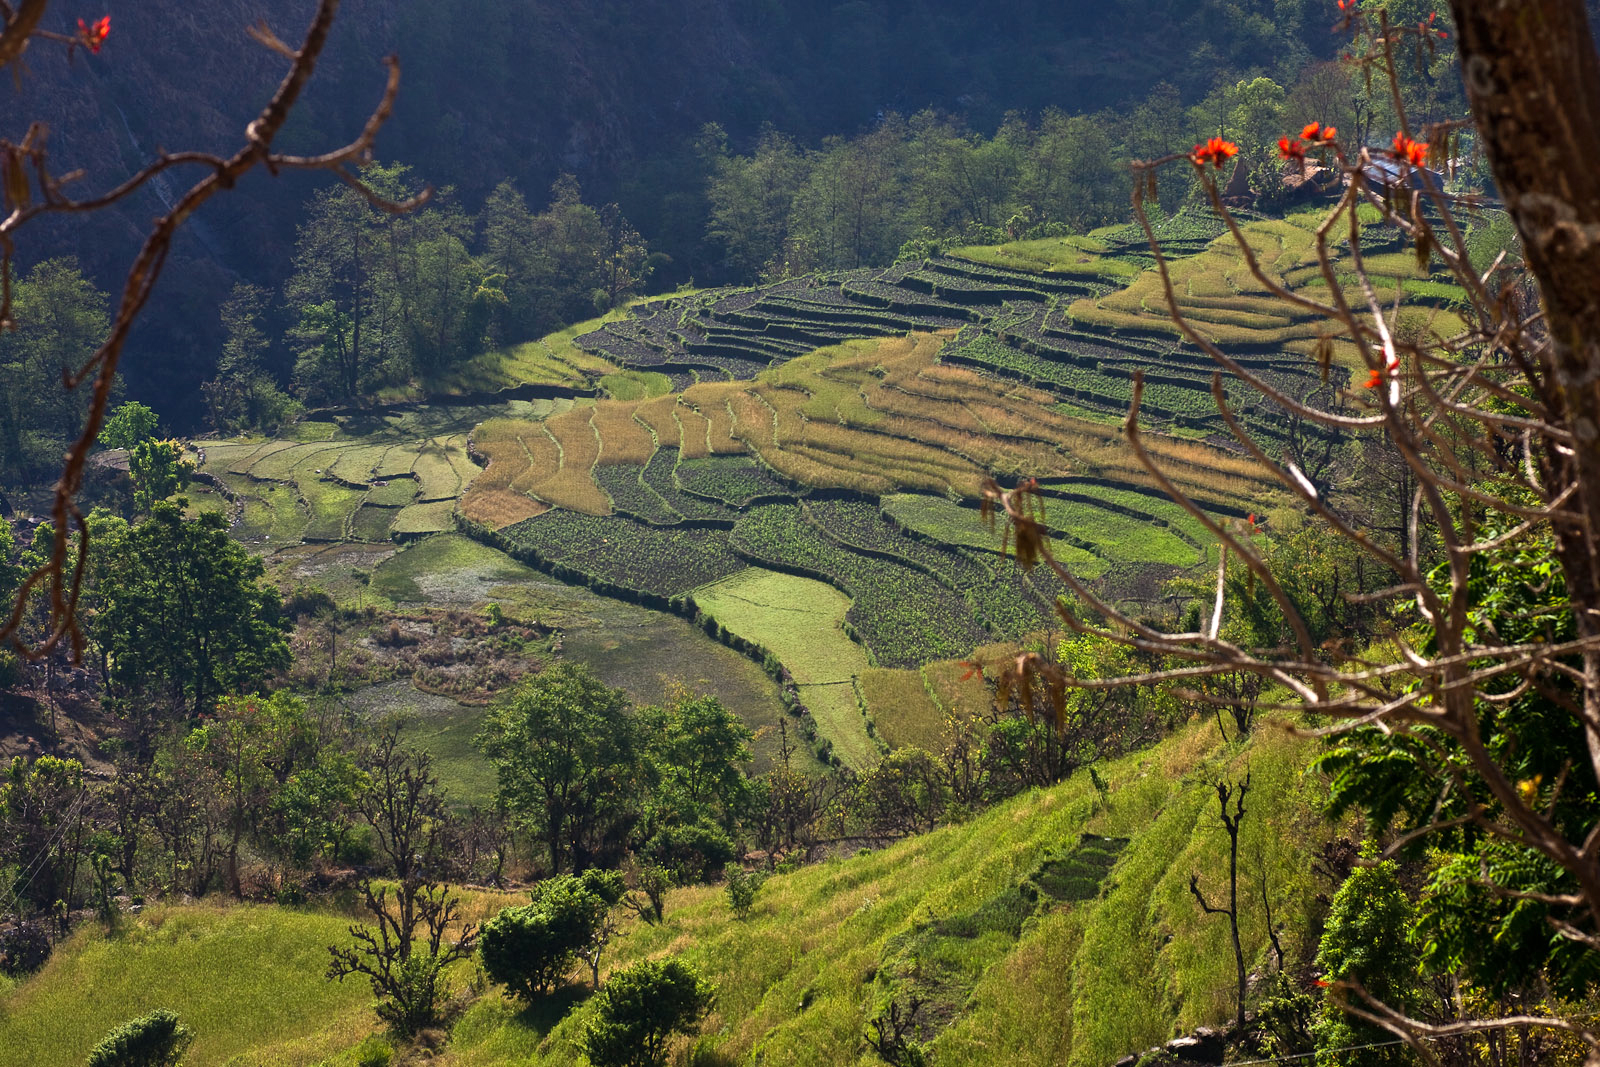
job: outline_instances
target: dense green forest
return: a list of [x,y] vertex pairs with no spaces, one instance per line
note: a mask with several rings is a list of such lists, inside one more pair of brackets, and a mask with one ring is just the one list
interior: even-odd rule
[[[358,127],[382,83],[375,57],[399,53],[406,87],[380,145],[383,158],[410,166],[417,180],[455,188],[462,208],[477,215],[497,185],[509,179],[538,212],[561,174],[572,173],[597,206],[615,201],[651,251],[670,258],[656,273],[657,285],[753,281],[748,249],[715,239],[707,182],[720,168],[717,140],[706,143],[706,124],[720,125],[735,156],[754,153],[770,128],[809,152],[834,135],[853,140],[891,116],[931,113],[963,135],[991,136],[1014,115],[1061,129],[1046,113],[1094,117],[1074,135],[1064,186],[1004,197],[1051,220],[1068,188],[1092,188],[1094,208],[1071,211],[1072,221],[1124,213],[1126,152],[1146,152],[1191,123],[1177,116],[1208,99],[1218,103],[1235,84],[1263,76],[1288,89],[1312,61],[1331,59],[1338,44],[1318,3],[1087,5],[1061,10],[1009,4],[1000,18],[955,4],[699,4],[686,9],[588,4],[532,5],[526,12],[484,3],[353,4],[345,9],[311,92],[286,134],[292,152],[346,138]],[[37,57],[29,80],[0,87],[8,124],[29,115],[51,123],[60,170],[83,167],[85,185],[120,181],[120,165],[159,146],[208,150],[229,142],[276,79],[270,54],[240,33],[260,15],[246,4],[209,4],[172,27],[155,9],[122,11],[105,62],[83,75],[56,55]],[[292,272],[296,230],[305,218],[305,182],[251,180],[246,198],[205,209],[171,257],[167,299],[149,315],[132,343],[149,357],[130,361],[131,391],[186,429],[197,424],[200,382],[211,379],[225,335],[213,311],[239,282],[278,291]],[[90,280],[110,291],[133,250],[128,234],[171,193],[155,187],[109,215],[89,218],[74,245]],[[926,225],[966,224],[968,207],[956,204],[957,219],[928,216],[952,205],[935,204],[872,234],[870,249],[853,239],[850,254],[884,255],[889,237]],[[280,35],[294,33],[312,6],[306,2],[266,12]],[[276,373],[286,382],[292,362],[285,348]],[[287,309],[275,332],[287,332],[299,309]],[[0,133],[19,141],[24,130],[7,125]],[[904,162],[883,157],[867,169]]]

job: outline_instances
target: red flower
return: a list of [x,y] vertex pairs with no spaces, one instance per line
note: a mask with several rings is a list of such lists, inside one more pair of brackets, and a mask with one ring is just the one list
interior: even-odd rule
[[1396,159],[1405,161],[1413,166],[1420,167],[1424,164],[1428,147],[1428,143],[1416,141],[1403,133],[1397,133],[1394,139],[1392,151]]
[[110,24],[110,19],[108,15],[88,24],[82,18],[78,19],[78,40],[94,54],[98,53],[103,42],[109,34]]
[[1308,142],[1316,142],[1329,143],[1333,141],[1337,132],[1335,127],[1324,127],[1318,122],[1311,122],[1304,127],[1300,136]]
[[1284,137],[1279,140],[1278,145],[1280,154],[1284,159],[1295,160],[1305,160],[1305,147],[1300,140]]
[[1331,984],[1325,980],[1318,978],[1320,979],[1314,979],[1314,984],[1320,988],[1328,988]]
[[1363,387],[1369,389],[1374,388],[1380,385],[1382,381],[1382,370],[1374,369],[1370,371],[1369,378]]
[[1224,162],[1237,154],[1239,146],[1220,137],[1212,137],[1203,145],[1196,144],[1190,158],[1201,167],[1209,163],[1220,169]]

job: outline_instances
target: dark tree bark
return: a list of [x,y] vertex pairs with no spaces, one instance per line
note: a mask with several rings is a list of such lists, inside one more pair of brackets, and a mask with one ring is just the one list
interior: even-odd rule
[[[1573,448],[1546,450],[1547,477],[1557,486],[1576,480],[1579,487],[1568,510],[1575,522],[1557,524],[1560,553],[1581,636],[1600,635],[1600,380],[1600,67],[1583,0],[1451,0],[1468,100],[1499,190],[1522,238],[1527,264],[1539,282],[1551,340],[1541,371],[1549,378],[1544,394],[1562,406],[1550,416],[1573,433]],[[1585,705],[1590,759],[1600,774],[1600,652],[1585,655]]]

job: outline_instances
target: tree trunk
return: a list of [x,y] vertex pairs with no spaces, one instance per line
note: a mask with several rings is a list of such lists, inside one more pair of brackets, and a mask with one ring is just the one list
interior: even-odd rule
[[[1573,454],[1546,457],[1560,485],[1575,477],[1580,486],[1568,511],[1584,525],[1557,524],[1560,555],[1581,636],[1600,634],[1600,490],[1600,64],[1582,0],[1450,0],[1468,99],[1498,188],[1522,238],[1526,260],[1539,283],[1551,338],[1546,370],[1564,410],[1552,413],[1574,434]],[[1588,653],[1584,665],[1585,712],[1590,760],[1600,775],[1600,653]]]

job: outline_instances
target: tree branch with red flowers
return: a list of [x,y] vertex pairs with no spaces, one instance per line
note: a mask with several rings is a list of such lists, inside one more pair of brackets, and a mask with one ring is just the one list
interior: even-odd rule
[[[1333,738],[1372,728],[1434,751],[1448,743],[1454,756],[1438,760],[1461,807],[1391,842],[1389,853],[1460,827],[1539,856],[1559,871],[1572,891],[1545,895],[1553,936],[1600,952],[1600,817],[1574,829],[1555,818],[1556,794],[1514,772],[1508,749],[1487,740],[1484,712],[1535,691],[1589,744],[1575,756],[1600,780],[1600,149],[1600,66],[1580,0],[1452,0],[1473,120],[1408,129],[1394,65],[1397,43],[1430,49],[1444,31],[1429,21],[1399,28],[1342,0],[1346,24],[1378,45],[1368,55],[1393,88],[1400,128],[1386,147],[1341,147],[1335,131],[1314,120],[1278,143],[1284,163],[1304,166],[1314,156],[1342,179],[1342,191],[1315,230],[1314,255],[1325,289],[1293,290],[1265,269],[1245,230],[1223,201],[1217,175],[1238,148],[1219,137],[1164,158],[1134,163],[1133,211],[1147,235],[1167,312],[1187,342],[1214,360],[1213,399],[1233,441],[1329,534],[1394,576],[1386,589],[1363,597],[1408,611],[1428,636],[1421,644],[1396,627],[1384,653],[1321,648],[1244,523],[1214,517],[1180,490],[1143,442],[1143,372],[1136,373],[1123,434],[1140,465],[1220,543],[1217,599],[1201,630],[1175,633],[1125,611],[1054,556],[1037,485],[985,485],[985,514],[1002,517],[1020,565],[1052,571],[1078,600],[1057,608],[1067,628],[1164,658],[1171,668],[1120,678],[1076,678],[1047,656],[1032,652],[994,666],[997,700],[1029,700],[1059,720],[1067,690],[1197,681],[1237,672],[1256,676],[1283,695],[1261,706],[1324,716],[1333,724],[1303,733]],[[1277,386],[1190,321],[1145,205],[1157,172],[1167,166],[1190,167],[1260,291],[1319,322],[1318,360],[1327,367],[1337,346],[1349,355],[1357,411],[1320,405]],[[1398,456],[1414,485],[1401,549],[1385,544],[1320,493],[1303,471],[1244,426],[1223,387],[1225,375],[1291,417],[1336,433],[1380,437]],[[1574,620],[1570,638],[1508,639],[1478,617],[1483,562],[1514,548],[1552,543]],[[1526,251],[1528,275],[1472,262],[1458,212],[1476,210],[1477,199],[1448,194],[1428,165],[1448,169],[1463,130],[1483,146]],[[1402,330],[1400,297],[1387,306],[1377,296],[1366,249],[1372,220],[1413,248],[1419,265],[1446,271],[1468,297],[1449,336]],[[1221,631],[1228,567],[1241,568],[1274,602],[1292,636],[1289,647],[1245,647]],[[1464,1027],[1427,1024],[1371,1001],[1351,1011],[1414,1044]],[[1554,1015],[1515,1021],[1575,1035],[1600,1065],[1600,1034]],[[1484,873],[1484,886],[1505,899],[1531,899]],[[1501,621],[1525,632],[1542,620],[1531,609]],[[1419,547],[1424,531],[1438,544],[1426,559]]]
[[[127,335],[151,297],[178,229],[210,198],[234,187],[242,176],[255,168],[330,171],[385,211],[405,212],[427,201],[431,188],[402,203],[386,200],[365,186],[353,169],[371,161],[375,137],[390,115],[401,83],[399,59],[387,57],[387,79],[379,101],[358,136],[339,149],[311,158],[274,153],[271,146],[300,98],[327,42],[340,0],[321,0],[298,49],[291,49],[262,25],[251,32],[257,41],[288,59],[290,65],[273,96],[243,131],[243,144],[230,156],[193,152],[165,153],[109,191],[75,200],[64,189],[81,174],[54,175],[49,168],[46,127],[35,122],[19,145],[0,140],[4,216],[0,216],[0,329],[13,328],[11,271],[18,233],[31,221],[45,214],[78,214],[100,210],[130,196],[159,174],[181,167],[195,166],[205,172],[153,226],[129,268],[109,335],[84,365],[63,375],[66,388],[89,388],[92,399],[82,431],[67,453],[54,492],[52,514],[57,535],[50,560],[26,577],[7,616],[0,620],[0,639],[8,639],[26,656],[39,659],[66,644],[76,659],[84,646],[76,611],[89,547],[88,530],[76,500],[90,452],[101,429]],[[37,29],[47,5],[45,0],[24,0],[16,9],[0,8],[6,18],[0,33],[0,69],[18,59],[32,38],[50,39],[97,53],[110,32],[109,17],[79,22],[79,34],[70,38]],[[18,634],[29,600],[38,594],[48,597],[50,608],[47,634],[36,646],[24,646]],[[69,551],[70,534],[76,534],[76,551]]]

